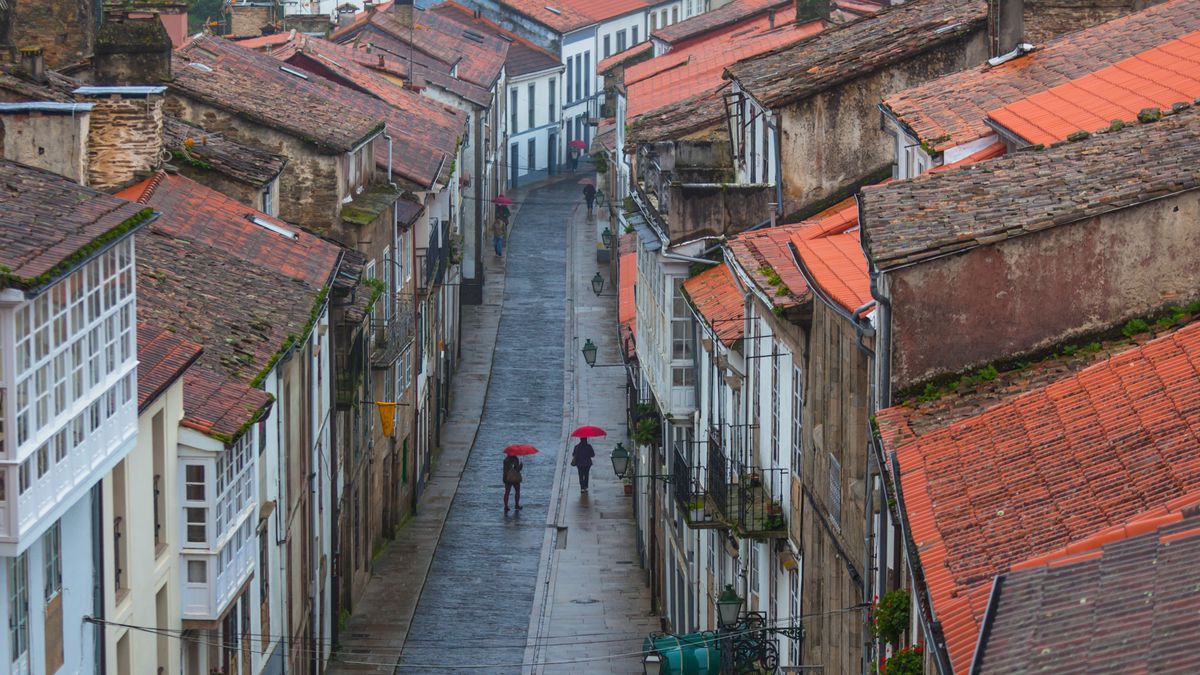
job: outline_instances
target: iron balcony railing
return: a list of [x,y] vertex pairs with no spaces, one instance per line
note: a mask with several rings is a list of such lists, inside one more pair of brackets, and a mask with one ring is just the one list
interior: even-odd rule
[[710,428],[709,433],[707,475],[708,492],[718,517],[728,522],[732,520],[731,515],[729,493],[729,481],[730,463],[724,452],[722,436],[717,428]]
[[782,497],[788,486],[785,470],[747,465],[727,457],[724,451],[720,430],[713,428],[710,432],[707,473],[708,499],[714,504],[716,516],[727,524],[736,535],[743,538],[766,539],[786,537],[788,533]]
[[689,464],[684,448],[677,443],[673,451],[672,472],[672,487],[676,501],[688,526],[699,529],[724,527],[723,522],[716,517],[715,506],[708,498],[708,492],[703,479],[703,467]]
[[[371,364],[375,369],[385,369],[392,366],[406,347],[411,343],[414,332],[414,322],[413,303],[407,298],[398,298],[390,316],[386,316],[385,308],[377,305],[371,316],[372,343]],[[385,295],[383,302],[388,302]]]

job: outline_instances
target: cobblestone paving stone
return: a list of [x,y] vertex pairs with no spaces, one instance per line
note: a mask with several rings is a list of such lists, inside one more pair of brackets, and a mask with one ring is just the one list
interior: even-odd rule
[[[510,237],[504,302],[487,399],[474,446],[468,458],[408,634],[399,672],[419,672],[438,665],[438,672],[456,672],[455,666],[520,663],[524,653],[557,456],[562,451],[564,330],[565,322],[565,219],[578,201],[575,182],[565,181],[526,193]],[[522,511],[503,513],[502,448],[511,443],[531,443],[543,452],[525,460]],[[461,668],[461,672],[520,672],[520,667]]]

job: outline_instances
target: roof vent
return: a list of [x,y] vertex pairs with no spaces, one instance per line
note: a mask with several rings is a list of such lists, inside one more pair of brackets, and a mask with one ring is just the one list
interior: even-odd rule
[[282,71],[305,80],[309,79],[308,75],[300,71],[282,65],[278,68]]
[[484,43],[485,39],[483,35],[469,30],[464,30],[463,35],[468,39],[481,44]]
[[561,15],[562,14],[561,10],[558,9],[550,6],[544,6],[544,8],[548,11],[557,15]]
[[299,234],[252,214],[246,214],[246,219],[254,224],[259,226],[272,232],[295,241],[299,240]]
[[1034,45],[1027,43],[1020,43],[1011,51],[1006,53],[989,59],[987,64],[994,67],[1019,57],[1034,50]]
[[214,72],[212,68],[204,64],[196,62],[191,62],[186,65],[192,68],[205,72],[209,73]]

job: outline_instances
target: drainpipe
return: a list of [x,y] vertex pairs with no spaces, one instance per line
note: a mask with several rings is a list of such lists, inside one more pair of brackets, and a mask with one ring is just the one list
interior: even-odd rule
[[781,132],[778,125],[774,122],[772,118],[768,117],[766,121],[768,128],[773,131],[775,143],[774,161],[775,175],[775,189],[776,195],[775,214],[779,217],[783,216],[782,168],[781,165]]
[[388,143],[388,157],[387,168],[388,184],[393,188],[397,187],[393,180],[393,170],[392,166],[393,158],[393,138],[384,132],[383,137]]
[[103,481],[98,481],[91,490],[92,498],[92,525],[94,580],[93,587],[93,615],[100,620],[93,622],[96,632],[94,651],[96,672],[106,672],[106,636],[104,596],[105,590],[104,578],[105,570],[103,563],[104,530],[103,523]]

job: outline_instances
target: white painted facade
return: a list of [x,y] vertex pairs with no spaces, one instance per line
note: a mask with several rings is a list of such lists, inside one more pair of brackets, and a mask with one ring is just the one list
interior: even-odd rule
[[563,109],[561,100],[564,71],[562,65],[553,68],[508,78],[506,86],[506,126],[508,137],[508,164],[507,177],[509,189],[525,182],[557,173],[562,170],[564,158],[561,151]]
[[[636,341],[642,372],[662,412],[681,419],[690,416],[696,408],[695,366],[693,358],[694,328],[681,288],[689,273],[689,261],[665,257],[658,241],[647,238],[655,236],[647,227],[639,228],[636,252],[637,275],[636,312]],[[699,253],[699,243],[672,249],[676,253]]]
[[139,413],[137,443],[132,453],[106,476],[103,483],[104,569],[111,576],[104,586],[104,616],[107,621],[134,626],[151,626],[174,634],[164,634],[116,626],[105,627],[105,672],[151,673],[162,667],[167,674],[180,672],[180,643],[173,637],[182,627],[177,547],[179,535],[177,473],[178,430],[183,414],[183,381],[180,377]]
[[747,92],[740,88],[737,82],[732,82],[730,94],[732,98],[731,114],[727,116],[736,175],[738,184],[763,184],[776,185],[779,160],[777,146],[778,127],[776,115]]
[[[34,295],[11,289],[0,292],[0,479],[0,565],[5,569],[0,582],[0,624],[7,626],[2,657],[12,673],[58,672],[53,665],[60,658],[70,672],[94,670],[94,631],[82,618],[94,613],[93,584],[97,574],[93,531],[95,487],[107,473],[133,450],[137,431],[134,245],[129,234],[91,257],[85,264]],[[61,655],[47,649],[47,632],[62,646]]]

